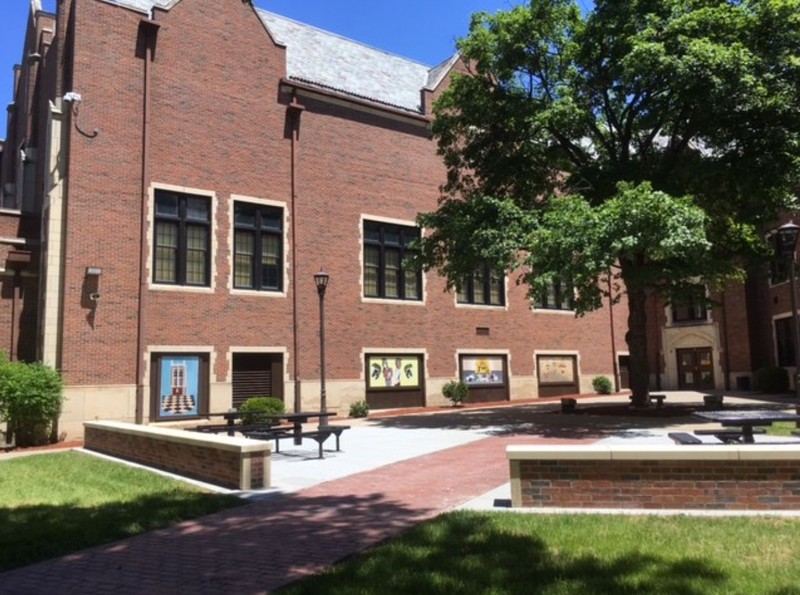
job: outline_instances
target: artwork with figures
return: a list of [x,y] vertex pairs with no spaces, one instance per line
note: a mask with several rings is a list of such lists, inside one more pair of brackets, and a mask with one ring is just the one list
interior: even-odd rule
[[461,371],[462,381],[466,384],[470,386],[478,385],[482,386],[493,385],[504,385],[504,361],[502,357],[498,356],[465,356],[461,358]]
[[369,388],[415,388],[420,386],[419,373],[420,361],[419,357],[397,356],[369,356],[368,361],[368,369],[369,373],[368,384]]

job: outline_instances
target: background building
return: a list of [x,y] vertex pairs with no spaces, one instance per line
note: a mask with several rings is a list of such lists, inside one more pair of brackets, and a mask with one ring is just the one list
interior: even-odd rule
[[[232,0],[59,0],[57,15],[45,14],[34,0],[1,157],[0,257],[3,263],[0,339],[13,358],[43,360],[63,371],[67,400],[60,429],[78,437],[85,419],[106,418],[145,422],[192,419],[238,405],[247,397],[267,394],[283,398],[289,410],[320,407],[319,302],[312,275],[322,269],[331,276],[325,299],[327,405],[345,415],[351,403],[366,399],[373,408],[444,404],[441,385],[458,377],[470,383],[472,400],[499,401],[590,391],[594,375],[625,376],[625,303],[575,319],[569,287],[557,285],[532,304],[514,277],[480,269],[459,292],[446,292],[443,279],[407,267],[404,258],[418,230],[416,213],[435,209],[445,172],[430,134],[431,104],[461,65],[454,56],[435,66],[423,65]],[[711,348],[715,388],[751,375],[756,347],[746,291],[736,286],[706,319],[688,319],[654,302],[654,386],[677,389],[685,375],[676,358],[686,350]]]

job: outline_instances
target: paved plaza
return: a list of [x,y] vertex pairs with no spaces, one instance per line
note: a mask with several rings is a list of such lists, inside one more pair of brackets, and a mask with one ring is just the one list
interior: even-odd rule
[[[317,459],[317,444],[311,440],[300,446],[287,444],[272,456],[272,488],[241,494],[250,504],[104,546],[0,574],[0,593],[25,595],[57,592],[61,594],[264,593],[323,569],[348,556],[364,550],[420,522],[452,509],[508,510],[510,496],[508,463],[504,451],[509,444],[561,444],[617,441],[671,444],[667,432],[700,425],[689,417],[589,415],[561,414],[558,399],[547,402],[376,415],[366,420],[338,420],[353,427],[342,435],[342,451],[335,452],[333,439],[326,443],[325,459]],[[792,404],[788,398],[726,397],[726,405],[778,406]],[[625,395],[579,399],[578,409],[628,402]],[[699,393],[668,393],[668,407],[683,403],[703,404]]]

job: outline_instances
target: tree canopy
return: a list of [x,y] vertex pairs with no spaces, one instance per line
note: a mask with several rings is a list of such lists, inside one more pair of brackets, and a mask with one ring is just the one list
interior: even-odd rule
[[419,262],[442,273],[454,287],[485,261],[505,270],[516,270],[535,293],[557,278],[569,279],[575,287],[578,314],[600,307],[605,286],[597,280],[613,270],[628,292],[632,387],[636,398],[646,395],[647,369],[643,301],[652,290],[674,296],[698,281],[712,283],[742,275],[745,260],[764,252],[763,232],[781,212],[794,210],[800,182],[800,0],[597,0],[592,11],[583,12],[573,0],[533,0],[508,11],[473,14],[469,34],[457,44],[468,74],[455,76],[435,105],[433,131],[449,174],[437,210],[419,215],[419,223],[429,231],[420,246]]

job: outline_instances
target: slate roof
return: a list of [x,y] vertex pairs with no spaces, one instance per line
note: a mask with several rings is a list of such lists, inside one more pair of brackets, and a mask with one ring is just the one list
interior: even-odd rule
[[[421,90],[435,88],[455,61],[456,55],[433,67],[348,39],[339,35],[256,8],[256,12],[275,40],[286,47],[287,59],[287,75],[289,79],[357,98],[361,98],[414,113],[422,113]],[[155,6],[167,11],[180,0],[103,0],[149,14]]]
[[287,74],[289,78],[418,113],[422,112],[421,101],[421,90],[428,87],[431,70],[428,66],[302,23],[257,8],[258,14],[276,40],[287,47]]

